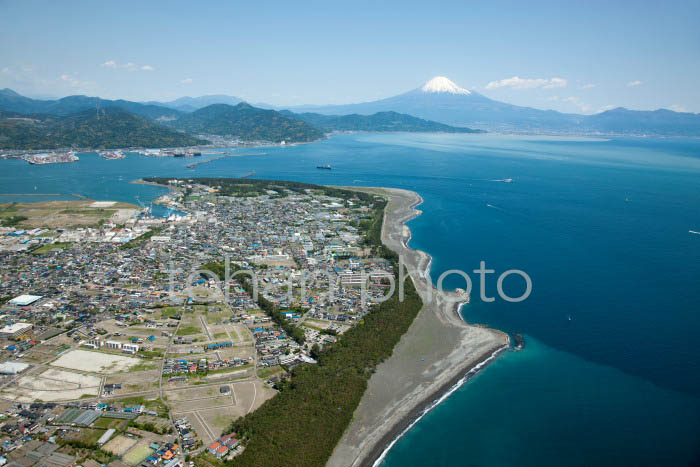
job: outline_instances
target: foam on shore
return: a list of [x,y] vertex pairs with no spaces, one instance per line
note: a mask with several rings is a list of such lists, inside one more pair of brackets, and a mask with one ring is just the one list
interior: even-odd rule
[[387,455],[398,441],[407,433],[423,418],[431,411],[440,404],[446,400],[457,390],[508,347],[508,345],[504,345],[494,351],[484,359],[478,362],[463,376],[440,395],[426,406],[420,412],[391,442],[386,445],[381,453],[372,464],[373,467],[377,467],[381,465]]

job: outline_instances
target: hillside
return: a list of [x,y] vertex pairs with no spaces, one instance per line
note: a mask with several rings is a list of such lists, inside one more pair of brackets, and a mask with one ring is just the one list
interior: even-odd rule
[[171,108],[150,104],[145,104],[124,100],[111,100],[81,95],[68,96],[57,100],[42,100],[32,99],[21,95],[9,89],[1,89],[0,94],[0,110],[15,112],[23,114],[44,114],[58,116],[66,116],[80,112],[90,110],[95,111],[99,108],[114,107],[119,107],[129,112],[151,119],[173,120],[183,113]]
[[298,114],[288,111],[281,111],[286,115],[295,117],[325,131],[352,131],[385,132],[397,131],[408,132],[434,132],[457,133],[479,133],[484,131],[463,127],[456,127],[391,111],[380,112],[370,115],[353,114],[349,115],[324,115],[316,113],[302,113]]
[[65,117],[57,116],[37,115],[25,116],[21,118],[0,116],[0,149],[52,149],[64,147],[101,148],[150,147],[148,148],[190,146],[207,142],[152,122],[117,107],[108,107],[97,112],[93,110],[82,112]]
[[700,114],[676,112],[665,109],[660,109],[653,111],[645,111],[631,110],[620,107],[597,114],[587,116],[583,123],[589,131],[594,132],[620,134],[626,133],[689,136],[700,136]]
[[299,142],[309,142],[323,138],[323,132],[303,121],[283,114],[277,111],[260,109],[245,103],[241,103],[235,106],[224,104],[214,104],[184,115],[170,124],[176,128],[196,134],[211,134],[235,138],[242,141]]
[[170,108],[185,112],[191,112],[213,104],[221,104],[236,105],[244,101],[242,99],[235,96],[231,96],[218,94],[216,95],[208,95],[196,97],[185,96],[168,102],[159,102],[155,101],[143,102],[143,104],[147,104]]

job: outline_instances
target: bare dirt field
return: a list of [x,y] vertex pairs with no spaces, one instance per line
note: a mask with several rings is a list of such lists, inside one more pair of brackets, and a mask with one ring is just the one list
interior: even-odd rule
[[152,370],[144,371],[131,371],[127,373],[121,373],[108,376],[106,380],[106,384],[120,383],[125,384],[156,383],[157,385],[160,373],[157,368]]
[[220,396],[219,388],[216,386],[206,386],[204,387],[193,387],[167,391],[168,402],[178,402],[214,398]]
[[123,454],[122,459],[126,464],[134,466],[137,465],[153,452],[150,448],[147,441],[141,441],[124,455]]
[[110,452],[116,456],[122,456],[130,449],[136,444],[137,440],[133,438],[129,438],[123,435],[117,435],[101,448],[105,451]]
[[3,397],[21,402],[33,402],[39,400],[48,402],[55,401],[79,399],[83,396],[97,396],[101,381],[100,377],[88,375],[55,369],[49,369],[40,374],[28,375],[19,378],[16,383],[6,388],[0,393]]
[[118,435],[109,441],[102,449],[113,454],[117,456],[121,456],[127,452],[128,450],[136,444],[137,440],[132,438],[127,437],[122,435]]
[[[224,382],[210,386],[167,391],[168,401],[172,408],[173,415],[177,417],[184,416],[189,419],[196,433],[206,444],[216,439],[232,421],[256,409],[265,401],[273,396],[276,392],[259,381],[242,381],[240,382]],[[220,386],[229,386],[232,390],[230,394],[221,394],[219,390]]]
[[226,379],[237,379],[253,375],[253,370],[252,365],[250,368],[238,369],[234,369],[229,372],[216,373],[205,376],[202,380],[209,382],[213,382]]
[[115,202],[109,206],[95,206],[92,200],[84,201],[51,201],[31,203],[16,203],[12,205],[1,205],[7,208],[2,211],[2,216],[19,215],[29,218],[21,222],[22,226],[27,228],[42,227],[71,227],[93,225],[101,220],[109,218],[116,214],[120,218],[131,218],[138,207],[127,203]]
[[133,367],[142,363],[138,358],[129,357],[77,349],[64,354],[50,365],[60,367],[95,373],[115,373],[128,370]]

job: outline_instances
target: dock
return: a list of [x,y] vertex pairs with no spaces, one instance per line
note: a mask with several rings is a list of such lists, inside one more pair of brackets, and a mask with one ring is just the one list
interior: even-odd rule
[[208,163],[222,159],[232,157],[252,156],[259,155],[264,155],[267,153],[249,153],[245,154],[231,153],[226,152],[221,156],[188,164],[186,167],[192,169],[196,168],[199,165],[207,164]]

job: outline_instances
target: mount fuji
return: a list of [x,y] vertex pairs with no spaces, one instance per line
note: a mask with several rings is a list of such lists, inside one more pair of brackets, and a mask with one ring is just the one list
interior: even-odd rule
[[619,108],[593,115],[571,114],[514,105],[491,99],[475,91],[463,88],[445,77],[435,77],[420,87],[399,95],[376,101],[346,105],[302,106],[291,108],[295,112],[305,111],[329,115],[361,114],[366,115],[382,112],[394,111],[446,124],[492,131],[505,131],[535,133],[600,134],[671,135],[700,136],[700,114],[674,112],[663,109],[652,111],[635,111]]
[[295,107],[294,111],[307,110],[323,114],[371,114],[383,111],[393,111],[452,125],[466,126],[489,130],[504,130],[525,129],[531,130],[546,129],[564,129],[577,122],[579,116],[513,105],[490,99],[479,93],[461,87],[446,77],[439,76],[430,80],[420,87],[399,95],[376,101],[353,104],[312,107]]

